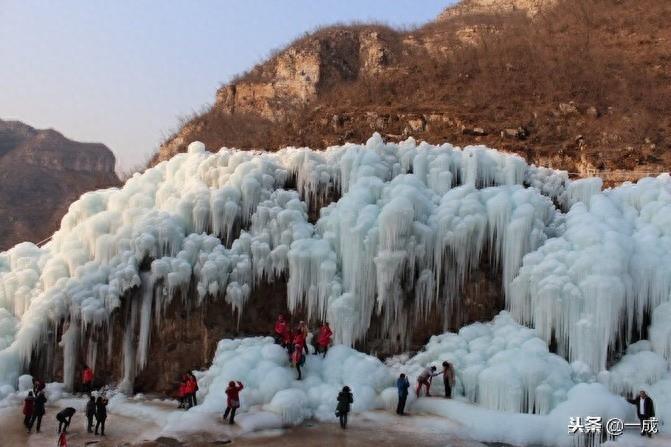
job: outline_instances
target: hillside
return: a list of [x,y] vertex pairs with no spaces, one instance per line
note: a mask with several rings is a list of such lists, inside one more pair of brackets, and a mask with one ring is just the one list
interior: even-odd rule
[[214,104],[207,111],[186,121],[179,131],[162,145],[151,165],[184,150],[189,142],[200,139],[210,148],[225,146],[273,149],[289,145],[319,147],[365,140],[376,130],[388,140],[396,141],[410,137],[435,143],[484,144],[523,155],[528,161],[569,171],[584,176],[600,172],[607,182],[616,182],[670,169],[669,138],[671,134],[671,30],[667,25],[671,16],[671,4],[662,0],[625,1],[621,0],[468,0],[446,10],[434,21],[412,31],[398,31],[382,25],[359,25],[324,28],[302,38],[218,90]]
[[119,185],[119,180],[114,172],[115,158],[109,149],[101,144],[75,142],[66,138],[54,129],[38,130],[20,122],[0,120],[0,229],[0,252],[22,241],[38,242],[54,232],[59,227],[61,219],[72,202],[85,192],[95,189]]

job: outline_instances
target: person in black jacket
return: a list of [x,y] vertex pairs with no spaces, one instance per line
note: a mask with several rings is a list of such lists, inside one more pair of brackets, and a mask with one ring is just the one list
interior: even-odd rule
[[40,433],[41,424],[41,420],[45,413],[45,405],[47,401],[43,391],[39,391],[37,395],[34,406],[29,428],[31,431],[34,423],[36,428],[36,433]]
[[348,386],[344,386],[341,392],[339,392],[337,399],[338,402],[336,410],[336,414],[339,418],[341,427],[342,429],[346,429],[347,423],[347,416],[350,411],[350,407],[353,402],[353,396]]
[[645,391],[641,390],[636,398],[632,399],[627,399],[628,402],[636,406],[637,414],[640,421],[641,427],[641,436],[648,435],[648,437],[652,437],[652,433],[644,430],[644,420],[647,420],[655,416],[654,405],[652,400]]
[[93,419],[96,414],[96,400],[94,396],[90,396],[90,398],[86,406],[87,428],[87,433],[93,433]]
[[100,427],[100,435],[105,437],[105,422],[107,415],[107,411],[106,406],[108,402],[106,399],[101,396],[99,396],[96,401],[96,410],[95,414],[96,418],[95,435],[97,435]]
[[64,432],[62,433],[67,433],[67,429],[70,424],[73,415],[74,415],[76,411],[73,407],[68,407],[56,414],[56,418],[59,422],[58,433]]

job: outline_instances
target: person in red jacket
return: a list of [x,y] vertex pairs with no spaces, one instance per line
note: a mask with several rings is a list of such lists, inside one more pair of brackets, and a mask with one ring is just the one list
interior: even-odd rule
[[85,365],[82,374],[82,386],[84,394],[90,394],[92,390],[92,384],[94,375],[92,369]]
[[280,314],[277,319],[274,329],[274,334],[275,342],[283,346],[283,348],[286,344],[287,332],[289,332],[289,328],[287,323],[284,317],[284,315]]
[[24,425],[29,434],[31,430],[31,420],[34,410],[35,398],[32,391],[30,391],[27,396],[24,400],[23,412],[24,418]]
[[182,377],[179,387],[178,392],[179,404],[178,408],[186,408],[186,398],[188,390],[187,384],[185,379],[186,378]]
[[293,338],[292,342],[294,347],[298,347],[301,351],[303,350],[306,344],[306,338],[304,333],[301,327],[298,327],[297,330],[294,335]]
[[234,419],[236,411],[240,406],[240,402],[239,393],[244,387],[242,383],[238,381],[239,382],[230,381],[228,386],[226,390],[227,398],[227,407],[223,416],[225,422],[228,418],[230,413],[230,418],[229,423],[234,425]]
[[331,342],[331,338],[333,334],[331,330],[328,322],[325,322],[320,328],[317,341],[318,343],[319,352],[325,357],[329,346]]

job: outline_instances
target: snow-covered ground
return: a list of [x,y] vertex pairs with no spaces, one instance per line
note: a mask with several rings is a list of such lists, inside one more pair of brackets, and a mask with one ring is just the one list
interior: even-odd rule
[[[76,352],[85,347],[89,364],[94,364],[100,346],[85,337],[92,325],[103,332],[129,290],[138,288],[125,329],[122,357],[125,375],[118,389],[130,391],[135,373],[145,368],[152,327],[159,324],[167,304],[178,294],[200,306],[213,299],[226,300],[243,319],[246,300],[257,283],[287,275],[289,309],[306,308],[311,318],[329,320],[337,343],[326,358],[309,357],[304,381],[296,382],[285,354],[268,339],[221,340],[209,371],[199,374],[202,404],[185,414],[166,409],[172,403],[146,402],[114,395],[110,410],[152,422],[164,430],[210,430],[225,405],[224,390],[229,380],[243,380],[241,429],[249,431],[297,425],[309,420],[332,421],[337,390],[345,384],[353,388],[355,413],[388,410],[395,406],[394,378],[402,371],[414,379],[424,366],[451,361],[458,371],[455,392],[473,404],[409,399],[410,409],[445,416],[473,431],[475,440],[552,445],[571,442],[565,434],[569,416],[634,417],[633,408],[620,396],[644,389],[654,398],[659,419],[671,419],[671,177],[664,175],[602,191],[600,178],[570,181],[566,173],[527,165],[522,158],[483,147],[434,146],[409,140],[398,144],[384,143],[377,133],[364,145],[349,144],[318,152],[307,148],[287,148],[274,153],[222,149],[213,155],[200,143],[192,143],[187,152],[133,177],[121,188],[89,192],[73,203],[52,240],[42,248],[26,242],[0,254],[0,398],[3,406],[13,405],[25,366],[54,324],[67,328],[62,337],[64,385],[51,385],[52,401],[74,384]],[[451,306],[486,252],[501,271],[507,310],[493,320],[434,337],[418,355],[381,360],[348,348],[366,335],[374,317],[393,339],[408,340],[413,327],[434,311],[447,323]],[[307,208],[333,196],[340,199],[322,207],[317,223],[309,223]],[[608,355],[621,341],[627,349],[615,365],[607,365]],[[649,339],[632,343],[650,312]],[[481,428],[472,427],[481,417],[491,421]],[[183,294],[193,282],[196,286],[193,296]],[[151,269],[140,271],[145,260],[151,260]],[[548,351],[554,339],[558,355]]]

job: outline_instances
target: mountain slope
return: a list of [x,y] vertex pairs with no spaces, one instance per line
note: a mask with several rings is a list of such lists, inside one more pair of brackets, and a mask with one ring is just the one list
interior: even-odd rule
[[671,17],[671,5],[661,0],[623,1],[617,0],[511,1],[469,0],[445,11],[437,20],[415,30],[404,33],[379,25],[325,28],[301,39],[220,89],[211,109],[191,119],[159,149],[151,164],[183,151],[190,141],[201,140],[209,147],[227,146],[274,149],[288,145],[323,147],[348,141],[362,142],[375,130],[392,142],[411,136],[434,143],[485,144],[518,153],[533,162],[589,176],[600,170],[608,183],[666,171],[671,163],[668,138],[671,133],[671,31],[666,25]]
[[114,171],[115,157],[105,145],[94,143],[81,143],[70,140],[52,129],[38,130],[20,122],[0,120],[0,229],[0,250],[6,249],[21,241],[37,242],[45,238],[56,230],[69,205],[84,192],[95,189],[118,185],[119,181]]

